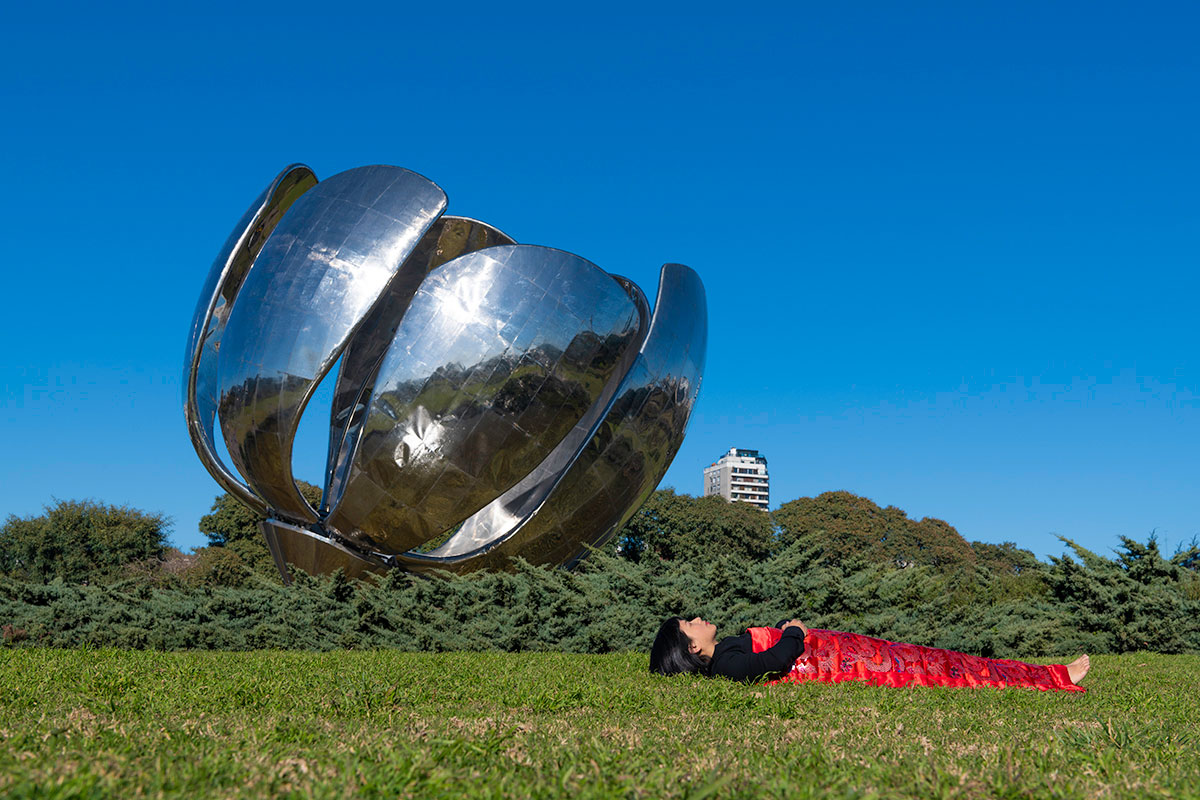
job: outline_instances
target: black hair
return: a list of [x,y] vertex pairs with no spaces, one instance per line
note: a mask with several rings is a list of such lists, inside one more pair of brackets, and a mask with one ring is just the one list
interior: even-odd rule
[[679,623],[686,619],[682,617],[669,617],[662,624],[655,638],[650,655],[650,672],[669,676],[670,675],[699,672],[706,673],[710,657],[688,651],[692,641],[680,628]]

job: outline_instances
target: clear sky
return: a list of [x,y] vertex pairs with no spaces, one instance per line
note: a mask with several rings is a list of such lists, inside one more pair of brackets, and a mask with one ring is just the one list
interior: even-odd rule
[[[32,515],[54,499],[92,498],[170,514],[179,547],[202,545],[196,523],[219,491],[191,450],[179,401],[182,357],[189,319],[210,263],[240,214],[285,164],[305,162],[322,178],[358,165],[387,162],[420,172],[447,190],[451,212],[484,219],[523,242],[561,247],[636,281],[652,296],[662,262],[684,262],[700,272],[709,296],[710,340],[704,386],[686,441],[662,485],[698,495],[702,469],[732,446],[761,449],[770,462],[773,504],[838,488],[951,523],[969,540],[1013,541],[1042,555],[1062,552],[1055,533],[1108,553],[1122,535],[1144,539],[1153,529],[1170,549],[1200,533],[1200,330],[1197,326],[1200,158],[1200,8],[1191,3],[1001,3],[605,4],[236,4],[9,8],[0,60],[0,219],[6,247],[0,369],[0,514]],[[301,477],[321,474],[319,447],[297,454]]]

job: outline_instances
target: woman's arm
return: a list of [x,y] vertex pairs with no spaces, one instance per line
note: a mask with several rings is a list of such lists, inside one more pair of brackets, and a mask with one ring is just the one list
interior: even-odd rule
[[748,635],[731,640],[725,648],[719,645],[710,667],[710,674],[723,676],[736,680],[749,682],[771,674],[784,673],[790,670],[804,648],[804,629],[797,624],[786,627],[779,642],[761,653],[752,652]]

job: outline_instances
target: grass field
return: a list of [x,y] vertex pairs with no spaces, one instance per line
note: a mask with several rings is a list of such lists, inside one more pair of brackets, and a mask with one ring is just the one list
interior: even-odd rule
[[749,687],[720,680],[651,678],[643,655],[334,653],[262,652],[242,653],[0,650],[0,795],[10,798],[143,797],[796,797],[1200,797],[1200,657],[1145,654],[1095,657],[1086,695],[1019,690],[883,689],[849,684]]

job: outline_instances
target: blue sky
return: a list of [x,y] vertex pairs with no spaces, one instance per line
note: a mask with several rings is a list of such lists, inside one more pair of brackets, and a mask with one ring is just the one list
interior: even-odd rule
[[[760,449],[770,460],[773,504],[839,488],[953,524],[968,540],[1013,541],[1042,555],[1062,552],[1057,533],[1101,552],[1155,530],[1170,549],[1200,533],[1200,366],[1196,317],[1200,228],[1200,51],[1193,41],[1200,15],[1193,4],[949,3],[744,6],[538,6],[378,4],[88,8],[12,11],[0,64],[0,156],[7,306],[0,328],[7,346],[0,367],[1,514],[33,515],[54,498],[92,498],[170,514],[178,546],[203,544],[195,525],[219,491],[192,452],[179,403],[182,353],[192,309],[211,260],[245,207],[285,164],[306,162],[323,178],[360,164],[393,163],[425,174],[448,191],[451,212],[485,219],[523,242],[563,247],[654,292],[661,263],[684,262],[700,272],[709,294],[710,346],[702,393],[687,439],[662,485],[698,494],[702,468],[732,446]],[[298,454],[300,476],[320,474],[316,446]]]

